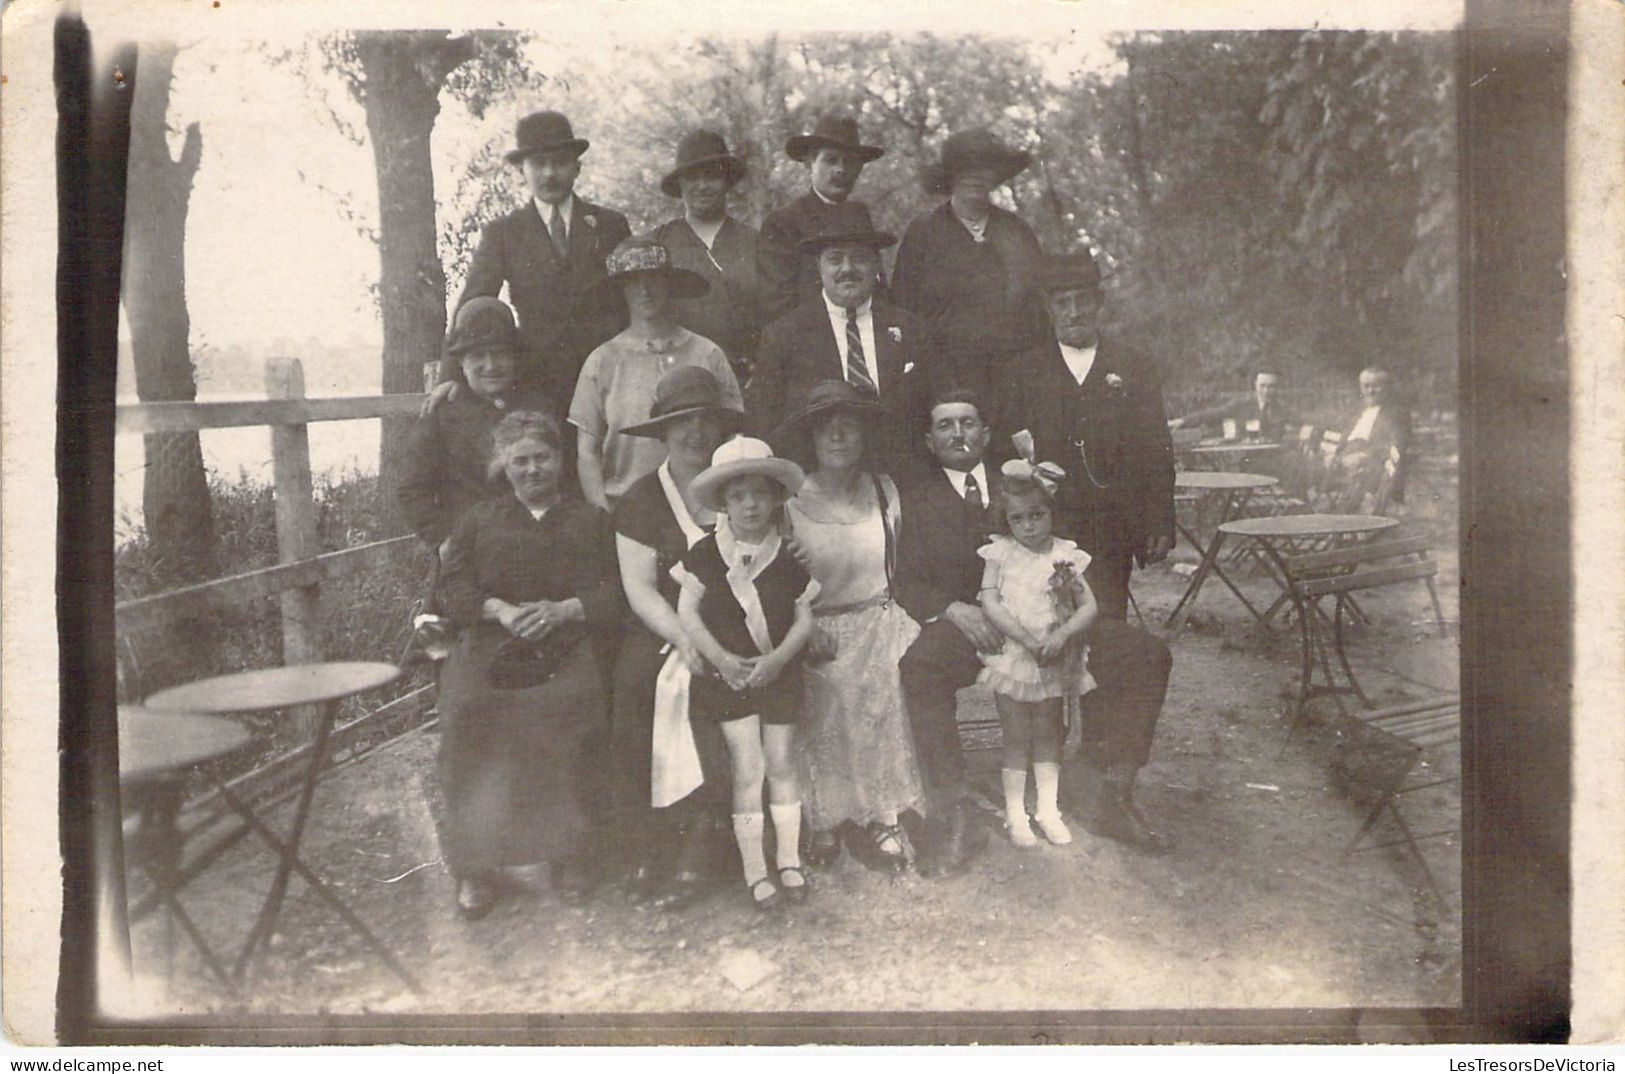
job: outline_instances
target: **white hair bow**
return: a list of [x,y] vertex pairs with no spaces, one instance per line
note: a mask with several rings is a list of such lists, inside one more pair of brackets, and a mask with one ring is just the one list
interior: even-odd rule
[[1007,478],[1038,482],[1051,496],[1055,494],[1059,481],[1066,476],[1066,471],[1056,463],[1035,461],[1035,445],[1033,437],[1029,430],[1024,429],[1012,434],[1012,442],[1021,457],[1003,463],[1000,473]]

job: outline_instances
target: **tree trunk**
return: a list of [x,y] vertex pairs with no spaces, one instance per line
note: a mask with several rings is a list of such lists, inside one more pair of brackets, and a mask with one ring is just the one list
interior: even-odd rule
[[[201,158],[201,135],[197,123],[188,126],[179,161],[171,158],[166,138],[166,115],[176,48],[167,45],[141,48],[133,85],[127,189],[123,300],[130,327],[137,394],[142,401],[192,401],[196,396],[185,288],[185,230],[192,182]],[[143,504],[145,530],[170,583],[201,580],[215,575],[215,543],[208,486],[197,433],[146,435]]]
[[[423,391],[425,363],[438,361],[445,327],[446,281],[437,246],[436,209],[430,140],[440,108],[438,96],[449,72],[475,56],[478,47],[471,37],[451,39],[446,31],[358,32],[355,40],[363,74],[362,97],[377,173],[379,210],[380,296],[383,330],[382,389],[386,394]],[[394,532],[403,528],[394,504],[411,418],[383,419],[380,465],[380,507]]]

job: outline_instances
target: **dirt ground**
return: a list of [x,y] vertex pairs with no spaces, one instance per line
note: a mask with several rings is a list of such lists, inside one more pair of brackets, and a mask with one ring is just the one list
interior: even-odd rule
[[[617,892],[580,907],[561,902],[538,875],[513,876],[515,891],[485,920],[468,924],[451,913],[452,881],[440,861],[427,787],[438,739],[432,729],[413,732],[323,781],[305,857],[422,979],[427,993],[413,998],[296,878],[270,951],[255,965],[246,999],[224,1001],[178,933],[167,975],[161,921],[141,922],[133,934],[144,1011],[234,1018],[253,1014],[908,1011],[1196,1008],[1457,1006],[1461,995],[1459,785],[1452,783],[1407,797],[1403,807],[1416,833],[1446,832],[1421,844],[1446,900],[1431,896],[1421,868],[1397,846],[1342,854],[1363,815],[1360,789],[1345,778],[1347,741],[1336,735],[1332,701],[1316,701],[1310,726],[1286,742],[1299,639],[1294,628],[1260,629],[1222,585],[1208,585],[1184,629],[1171,637],[1161,623],[1185,585],[1194,553],[1181,548],[1173,562],[1138,575],[1134,592],[1147,622],[1174,646],[1174,673],[1151,764],[1142,772],[1140,803],[1178,842],[1173,854],[1153,858],[1094,837],[1074,823],[1075,844],[1019,851],[997,836],[968,874],[946,879],[879,876],[848,859],[816,875],[808,904],[762,916],[731,888],[683,914],[641,910]],[[1420,584],[1380,590],[1361,602],[1371,621],[1350,639],[1354,665],[1377,705],[1457,688],[1456,632],[1439,637]],[[240,943],[267,887],[273,860],[262,844],[249,839],[188,888],[184,900],[208,937],[227,948]],[[1437,459],[1415,475],[1403,530],[1433,535],[1447,620],[1456,616],[1455,467]],[[996,752],[973,755],[990,803],[998,802]],[[1273,582],[1245,567],[1234,574],[1251,597],[1271,595]],[[989,698],[973,690],[962,695],[962,720],[990,715]],[[1427,755],[1427,771],[1443,779],[1457,773],[1454,750]],[[1384,821],[1374,843],[1396,835]]]

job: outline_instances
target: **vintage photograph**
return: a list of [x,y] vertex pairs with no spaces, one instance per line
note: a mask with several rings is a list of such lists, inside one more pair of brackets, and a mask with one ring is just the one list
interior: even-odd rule
[[804,18],[687,24],[586,4],[446,27],[254,22],[97,40],[129,98],[113,471],[119,826],[96,860],[118,903],[96,970],[107,1018],[242,1026],[289,1017],[779,1015],[1269,1009],[1447,1009],[1463,1003],[1459,11],[1447,5],[1378,27],[1122,25],[1069,12],[837,28]]

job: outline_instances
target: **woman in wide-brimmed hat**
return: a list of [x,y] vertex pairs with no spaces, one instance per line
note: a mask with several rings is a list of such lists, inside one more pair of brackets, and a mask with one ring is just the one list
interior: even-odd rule
[[[625,434],[664,442],[667,458],[654,471],[634,482],[615,506],[614,522],[621,579],[631,611],[616,658],[611,723],[612,822],[619,835],[622,870],[633,897],[662,909],[689,905],[711,885],[704,869],[710,836],[727,823],[727,757],[716,726],[702,723],[689,730],[685,703],[687,676],[702,663],[677,621],[678,586],[670,573],[688,549],[715,526],[715,514],[694,499],[692,483],[724,440],[738,432],[745,415],[727,402],[720,382],[709,370],[693,366],[675,369],[660,380],[646,422],[624,429]],[[650,770],[657,720],[661,729],[659,762]]]
[[577,429],[577,464],[582,492],[589,502],[608,508],[639,478],[653,471],[666,455],[658,439],[625,435],[626,428],[646,420],[661,377],[679,367],[696,366],[710,370],[721,384],[728,404],[741,407],[740,388],[724,353],[717,344],[682,327],[676,319],[673,299],[703,295],[709,287],[703,277],[674,265],[667,247],[652,238],[633,236],[617,246],[606,261],[607,279],[598,286],[602,289],[617,288],[624,294],[631,321],[627,328],[592,351],[582,369],[569,410],[569,422]]
[[809,860],[818,866],[839,857],[841,839],[860,862],[876,870],[899,871],[906,866],[905,842],[898,824],[901,813],[920,804],[922,792],[908,718],[902,699],[898,663],[918,633],[918,625],[892,600],[891,587],[902,501],[891,479],[868,468],[865,459],[888,415],[880,406],[844,381],[830,380],[814,385],[774,436],[786,453],[807,463],[810,473],[787,508],[797,540],[821,589],[812,607],[818,627],[804,674],[804,703],[798,743],[802,795],[810,828]]
[[669,249],[674,265],[699,273],[710,286],[709,294],[676,301],[676,315],[680,324],[722,346],[742,383],[748,378],[760,328],[756,230],[726,212],[729,193],[748,174],[744,159],[730,152],[721,135],[704,129],[687,132],[678,144],[674,166],[663,178],[659,189],[670,198],[681,198],[682,214],[657,228],[653,236]]
[[978,128],[954,133],[944,142],[939,159],[925,169],[922,179],[927,192],[947,196],[944,204],[915,218],[906,229],[895,260],[889,298],[925,319],[944,346],[943,360],[957,386],[970,389],[987,398],[1003,360],[1035,344],[1043,329],[1034,295],[1043,255],[1037,236],[1017,215],[991,204],[991,192],[1023,171],[1032,162],[1029,154],[1004,144],[986,129]]
[[442,854],[457,881],[456,907],[466,917],[482,916],[497,897],[503,867],[553,860],[555,887],[577,894],[590,886],[591,873],[578,840],[587,820],[587,767],[604,730],[605,704],[602,675],[594,650],[598,630],[619,623],[624,606],[612,559],[608,516],[564,494],[562,435],[556,419],[538,412],[518,411],[506,415],[494,431],[491,470],[505,478],[510,494],[483,501],[465,512],[454,531],[441,582],[446,611],[463,631],[440,676],[438,705],[442,731],[437,767],[446,808],[440,832]]

